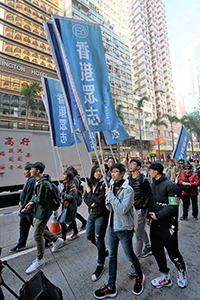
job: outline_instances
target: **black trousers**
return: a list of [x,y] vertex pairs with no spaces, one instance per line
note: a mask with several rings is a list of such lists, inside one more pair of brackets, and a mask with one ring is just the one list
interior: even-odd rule
[[194,218],[197,218],[198,214],[198,213],[197,196],[188,196],[183,194],[182,198],[183,202],[183,217],[186,218],[188,217],[188,211],[190,204],[190,198],[192,202],[192,214]]
[[169,272],[169,268],[167,267],[167,263],[166,256],[164,250],[165,247],[171,260],[176,266],[179,270],[181,269],[185,270],[185,264],[182,256],[178,249],[178,242],[177,229],[175,229],[175,231],[173,235],[170,234],[169,229],[172,226],[166,225],[159,225],[157,221],[152,221],[150,232],[151,246],[152,252],[157,262],[160,272],[168,274],[167,273]]

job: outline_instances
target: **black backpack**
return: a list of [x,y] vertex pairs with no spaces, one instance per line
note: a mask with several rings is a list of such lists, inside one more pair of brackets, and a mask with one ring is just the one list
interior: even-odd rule
[[58,187],[53,183],[51,183],[52,187],[51,202],[51,208],[54,212],[55,211],[60,207],[61,201],[60,193]]
[[80,184],[78,188],[77,195],[77,200],[76,198],[77,202],[77,206],[80,206],[82,204],[83,196],[83,192],[84,190],[82,184]]
[[[193,187],[191,186],[182,186],[182,187],[184,191],[184,192],[188,193],[192,192]],[[189,179],[189,178],[187,175],[183,181],[184,182],[190,182]]]

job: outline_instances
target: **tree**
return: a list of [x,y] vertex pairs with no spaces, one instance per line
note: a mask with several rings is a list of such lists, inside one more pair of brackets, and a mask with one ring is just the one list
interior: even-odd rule
[[173,123],[177,123],[180,122],[180,118],[179,120],[176,116],[171,116],[168,114],[163,114],[162,117],[166,117],[169,121],[171,126],[172,143],[172,149],[174,152],[174,134],[173,127]]
[[155,125],[157,129],[158,133],[158,149],[159,157],[159,161],[161,161],[160,150],[160,146],[159,139],[160,135],[158,127],[159,128],[161,126],[166,126],[164,127],[168,128],[168,125],[162,120],[163,116],[159,116],[159,114],[156,119],[150,122],[150,126]]
[[142,110],[142,109],[144,105],[144,101],[148,101],[149,100],[147,96],[142,97],[137,103],[137,105],[136,109],[138,110],[138,116],[139,130],[140,140],[140,144],[141,160],[143,166],[143,156],[142,141],[141,123],[140,117]]
[[[117,105],[116,110],[118,116],[122,123],[124,124],[124,119],[122,111],[123,106],[124,105],[121,104]],[[117,144],[118,154],[118,162],[120,162],[120,143]]]
[[25,124],[25,128],[27,131],[28,127],[28,114],[29,110],[33,113],[37,110],[38,106],[38,104],[36,98],[38,95],[42,90],[42,88],[40,84],[36,82],[34,82],[29,85],[25,86],[22,87],[20,91],[20,95],[23,96],[23,100],[24,100],[26,104],[26,109]]

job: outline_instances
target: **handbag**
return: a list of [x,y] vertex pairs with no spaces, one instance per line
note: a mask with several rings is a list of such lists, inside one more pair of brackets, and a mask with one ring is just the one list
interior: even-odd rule
[[68,208],[66,207],[64,207],[61,213],[57,219],[57,220],[59,223],[68,224],[72,222],[68,222],[66,221],[67,217],[67,212]]

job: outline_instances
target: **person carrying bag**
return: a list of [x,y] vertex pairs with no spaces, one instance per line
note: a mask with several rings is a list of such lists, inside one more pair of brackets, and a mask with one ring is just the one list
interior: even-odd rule
[[66,228],[66,224],[71,224],[74,230],[74,238],[78,237],[78,231],[75,220],[77,211],[77,200],[76,202],[77,194],[77,188],[74,180],[74,176],[72,172],[66,170],[63,174],[63,184],[64,188],[61,192],[62,213],[60,215],[57,220],[60,224],[62,229],[62,237],[66,242],[66,232],[67,232]]

